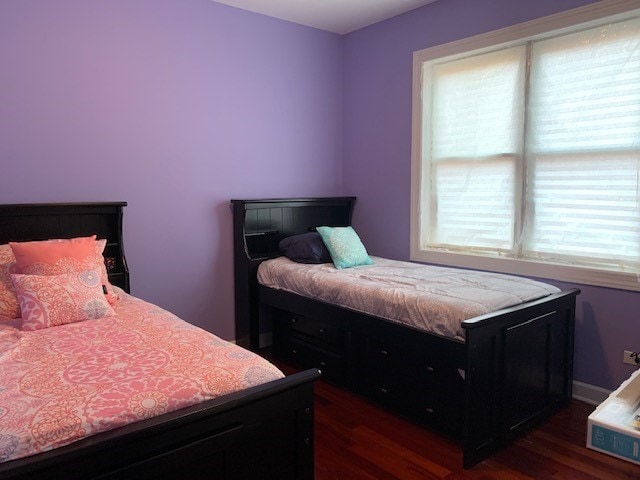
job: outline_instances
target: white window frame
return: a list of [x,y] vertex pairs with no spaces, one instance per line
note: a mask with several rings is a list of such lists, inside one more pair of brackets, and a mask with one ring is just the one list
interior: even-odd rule
[[630,272],[612,271],[518,258],[506,258],[498,256],[485,256],[421,248],[422,186],[428,173],[423,171],[423,155],[422,148],[423,126],[422,75],[424,62],[439,58],[486,50],[498,45],[509,45],[546,36],[551,32],[561,34],[612,22],[640,14],[640,0],[603,0],[593,4],[476,36],[414,52],[413,57],[413,88],[411,193],[410,226],[410,258],[414,261],[492,271],[583,284],[609,287],[628,290],[640,291],[640,272]]

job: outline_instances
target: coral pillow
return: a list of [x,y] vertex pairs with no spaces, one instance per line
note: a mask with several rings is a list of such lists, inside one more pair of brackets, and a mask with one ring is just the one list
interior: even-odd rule
[[11,248],[7,243],[0,246],[0,317],[11,319],[20,318],[20,309],[18,300],[15,293],[11,279],[10,274],[16,272],[15,259]]
[[61,260],[68,259],[71,261],[75,260],[79,262],[83,261],[87,257],[93,255],[95,252],[96,235],[88,237],[83,237],[68,239],[63,239],[23,242],[9,242],[16,260],[18,267],[23,273],[27,273],[26,270],[31,269],[40,265],[49,266],[58,264]]
[[25,242],[9,242],[16,260],[17,272],[30,275],[55,275],[86,270],[99,270],[101,275],[101,282],[104,288],[104,293],[110,303],[114,303],[118,298],[108,280],[108,276],[102,254],[106,245],[106,240],[96,240],[96,235],[88,237],[81,237],[69,239],[61,239]]
[[35,330],[87,320],[115,315],[114,311],[104,296],[101,281],[101,272],[97,270],[85,270],[58,275],[37,275],[11,274],[12,281],[19,301],[22,314],[22,330]]

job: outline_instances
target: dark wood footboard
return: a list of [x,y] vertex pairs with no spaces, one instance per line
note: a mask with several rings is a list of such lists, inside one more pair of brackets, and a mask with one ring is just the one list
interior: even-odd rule
[[313,383],[321,374],[312,369],[236,393],[91,437],[58,449],[26,458],[0,464],[0,477],[4,480],[49,480],[66,478],[111,480],[140,479],[213,479],[218,480],[313,479]]
[[464,466],[470,467],[533,426],[545,419],[570,402],[572,393],[575,314],[575,300],[579,290],[573,289],[523,305],[463,322],[466,335],[466,356],[465,405],[463,428]]

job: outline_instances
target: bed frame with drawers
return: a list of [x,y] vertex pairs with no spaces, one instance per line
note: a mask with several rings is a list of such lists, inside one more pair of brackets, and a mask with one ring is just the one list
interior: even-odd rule
[[462,445],[464,467],[471,467],[568,404],[572,396],[575,304],[579,290],[573,289],[523,304],[464,321],[465,341],[454,340],[288,292],[258,285],[256,274],[260,262],[279,255],[278,244],[285,237],[310,231],[321,225],[350,226],[355,197],[233,200],[237,342],[254,350],[260,349],[260,337],[272,332],[274,354],[302,368],[315,367],[321,370],[324,378],[382,404],[403,415],[459,439]]

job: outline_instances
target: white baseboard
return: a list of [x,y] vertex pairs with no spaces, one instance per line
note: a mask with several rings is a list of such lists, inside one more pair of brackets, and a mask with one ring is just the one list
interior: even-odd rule
[[611,393],[611,391],[595,386],[577,381],[573,381],[573,398],[580,401],[593,405],[598,405],[605,400],[606,400]]

